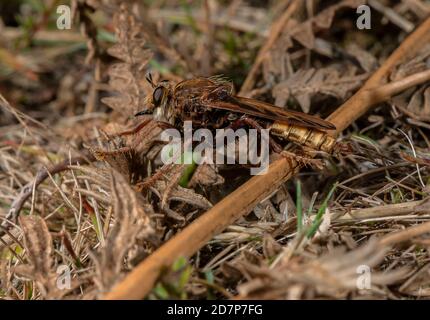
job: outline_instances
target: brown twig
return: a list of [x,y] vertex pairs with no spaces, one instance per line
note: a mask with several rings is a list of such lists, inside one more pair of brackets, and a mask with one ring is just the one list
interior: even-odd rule
[[388,100],[388,99],[396,94],[405,90],[406,89],[416,85],[421,84],[425,82],[430,80],[430,69],[420,72],[419,72],[404,78],[378,87],[374,89],[369,90],[370,99],[376,103]]
[[[299,171],[301,166],[296,162],[282,158],[271,164],[267,174],[253,177],[188,226],[184,230],[168,241],[141,263],[132,271],[103,298],[108,299],[140,299],[146,296],[153,286],[158,277],[163,266],[170,265],[180,257],[190,257],[210,240],[214,235],[219,233],[236,220],[249,212],[263,199],[268,196],[283,183]],[[336,134],[343,130],[359,117],[369,110],[371,106],[380,101],[372,99],[369,89],[375,89],[389,74],[395,66],[409,56],[417,52],[421,47],[427,43],[426,39],[430,38],[430,17],[423,24],[404,40],[400,47],[396,49],[377,71],[371,76],[361,89],[340,107],[327,119],[337,126]]]
[[[393,204],[385,205],[381,205],[373,207],[354,210],[351,212],[334,219],[332,221],[340,222],[344,222],[357,221],[369,219],[376,219],[392,217],[415,214],[418,214],[422,212],[430,212],[430,207],[427,209],[427,204],[430,199],[426,198],[427,199],[408,202],[397,203]],[[335,212],[333,215],[336,216],[339,214]]]
[[379,240],[379,244],[383,246],[393,245],[393,244],[408,240],[412,238],[426,233],[430,233],[430,222],[426,222],[418,225],[413,226],[401,231],[390,233],[386,235]]

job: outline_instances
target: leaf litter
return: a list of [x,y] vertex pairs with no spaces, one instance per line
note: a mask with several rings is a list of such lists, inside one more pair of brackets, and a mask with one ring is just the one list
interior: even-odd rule
[[[246,19],[256,19],[267,28],[279,15],[276,5],[242,1],[227,6],[210,0],[205,8],[175,0],[161,6],[131,2],[108,1],[74,1],[76,16],[83,27],[83,37],[75,27],[71,32],[78,41],[75,47],[65,46],[59,39],[50,44],[64,52],[53,57],[55,64],[40,56],[42,68],[35,68],[20,50],[49,50],[47,44],[36,40],[57,32],[41,20],[36,25],[2,24],[6,40],[0,39],[0,52],[9,57],[0,70],[1,113],[0,182],[2,233],[0,248],[0,297],[10,299],[99,299],[164,243],[182,230],[250,177],[247,168],[212,165],[201,165],[191,169],[186,164],[162,165],[159,153],[164,144],[159,138],[162,129],[150,119],[140,130],[132,131],[142,123],[132,115],[148,107],[152,88],[145,78],[150,71],[154,81],[186,79],[210,71],[212,75],[224,74],[239,89],[268,33],[255,31]],[[330,299],[396,299],[425,298],[429,296],[429,233],[406,235],[403,241],[388,244],[381,239],[426,223],[430,217],[427,207],[429,166],[430,93],[427,82],[404,91],[359,119],[341,135],[353,145],[353,153],[340,158],[320,155],[326,166],[321,170],[306,169],[292,181],[287,182],[245,216],[216,236],[188,260],[180,260],[164,271],[148,297],[157,298]],[[428,17],[429,7],[424,1],[403,1],[392,9],[401,20],[386,17],[383,9],[372,16],[372,32],[358,31],[353,23],[355,9],[362,1],[333,1],[325,3],[309,1],[293,15],[269,50],[257,74],[251,95],[262,100],[324,117],[355,93],[406,35],[405,30],[389,32],[405,19],[416,27]],[[429,68],[429,50],[427,46],[392,70],[389,80],[396,81]],[[28,198],[19,205],[17,219],[8,220],[7,214],[26,185]],[[58,286],[58,267],[69,269],[71,283],[65,291]],[[391,214],[393,207],[414,202],[419,204],[397,215]],[[35,186],[35,178],[48,167],[58,169]],[[207,48],[201,46],[202,41],[211,48],[212,64],[207,67]],[[210,10],[209,21],[198,19],[203,10]],[[371,284],[359,276],[371,272]],[[221,24],[216,20],[226,14],[230,17]],[[41,13],[34,9],[33,15],[38,21]],[[21,48],[8,40],[20,40]],[[297,181],[302,183],[298,194]]]

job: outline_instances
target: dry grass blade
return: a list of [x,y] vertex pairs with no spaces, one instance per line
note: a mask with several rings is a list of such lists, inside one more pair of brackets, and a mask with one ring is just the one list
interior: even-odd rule
[[[300,170],[300,165],[296,163],[290,163],[284,158],[273,163],[270,167],[269,172],[265,175],[254,177],[240,187],[173,238],[166,243],[137,267],[120,283],[105,296],[106,299],[136,299],[143,298],[151,289],[157,278],[162,266],[171,264],[180,256],[188,257],[193,254],[215,235],[238,218],[247,213],[263,199],[273,192],[280,184],[294,175]],[[337,128],[336,133],[340,132],[365,113],[376,101],[370,99],[367,90],[373,89],[382,84],[396,65],[425,45],[426,41],[430,36],[430,17],[410,35],[400,45],[370,78],[361,89],[331,115],[329,119]]]

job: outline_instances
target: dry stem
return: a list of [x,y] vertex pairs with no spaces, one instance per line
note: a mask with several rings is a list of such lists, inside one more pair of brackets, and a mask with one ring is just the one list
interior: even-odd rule
[[[427,199],[421,200],[385,205],[368,208],[358,209],[352,211],[335,219],[336,222],[355,221],[371,219],[375,219],[393,217],[413,214],[417,214],[423,212],[429,213],[430,209],[427,204],[430,199],[426,198]],[[338,213],[333,213],[334,216],[338,215]]]

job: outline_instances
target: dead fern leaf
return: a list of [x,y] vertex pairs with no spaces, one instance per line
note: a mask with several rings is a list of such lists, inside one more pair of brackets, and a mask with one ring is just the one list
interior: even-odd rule
[[430,56],[430,45],[426,45],[422,50],[420,50],[419,54],[406,62],[399,65],[390,75],[390,80],[393,81],[399,80],[416,73],[427,70]]
[[218,175],[217,169],[214,165],[206,164],[200,164],[196,169],[188,185],[191,188],[198,185],[205,186],[214,186],[223,184],[225,180],[219,173]]
[[132,188],[128,183],[124,176],[113,170],[111,176],[111,192],[113,212],[113,216],[115,220],[114,224],[106,240],[106,245],[100,249],[98,256],[94,258],[96,269],[95,281],[101,292],[104,292],[113,286],[120,278],[124,264],[124,259],[127,253],[134,244],[138,241],[143,241],[155,243],[157,241],[151,219],[151,215],[153,214],[152,207],[143,200]]
[[108,150],[104,150],[88,147],[89,151],[93,154],[96,159],[100,161],[104,161],[110,165],[113,168],[122,174],[126,177],[131,178],[131,173],[130,169],[129,160],[125,152],[112,152]]
[[377,59],[369,52],[361,48],[357,45],[357,44],[353,43],[349,45],[348,45],[346,49],[346,51],[358,61],[360,65],[366,72],[370,72],[372,71],[377,67],[378,63]]
[[[409,115],[419,121],[430,122],[430,89],[428,85],[424,85],[415,90],[408,90],[392,99],[395,105],[404,110],[407,115]],[[393,82],[399,80],[416,73],[427,70],[430,59],[430,45],[426,45],[417,56],[398,66],[398,68],[391,73],[390,78]]]
[[163,178],[156,181],[153,188],[160,197],[161,203],[161,207],[165,210],[169,210],[169,203],[172,201],[181,201],[188,204],[192,205],[198,208],[206,210],[213,206],[204,196],[197,193],[192,189],[184,188],[179,185],[179,181],[185,169],[185,165],[174,165],[171,170],[165,174]]
[[327,29],[331,26],[336,12],[343,8],[356,8],[360,5],[366,1],[360,0],[344,0],[329,7],[322,11],[314,17],[294,27],[290,32],[286,31],[292,38],[296,40],[305,47],[312,50],[315,46],[315,34],[314,34],[316,30]]
[[311,98],[318,94],[328,95],[343,100],[354,90],[359,88],[368,75],[366,74],[354,75],[355,71],[351,70],[343,73],[343,74],[333,67],[328,68],[300,70],[293,74],[288,79],[277,84],[273,89],[273,94],[276,99],[275,104],[283,107],[291,96],[295,98],[299,103],[304,112],[309,112],[311,103]]
[[53,262],[52,255],[53,250],[52,243],[52,238],[45,222],[41,217],[33,215],[31,216],[20,216],[19,220],[24,236],[24,243],[28,258],[30,263],[34,269],[34,272],[38,275],[42,275],[42,277],[50,273]]
[[415,92],[410,99],[408,104],[406,108],[417,116],[418,119],[426,121],[430,118],[430,87],[422,87]]
[[302,23],[292,19],[283,33],[282,41],[277,42],[270,51],[270,58],[265,60],[263,73],[267,83],[273,82],[273,76],[279,77],[280,80],[284,80],[295,72],[289,51],[294,46],[294,39],[303,46],[308,49],[331,56],[333,53],[333,47],[329,42],[316,37],[318,31],[327,29],[331,27],[336,12],[345,8],[356,8],[366,1],[361,0],[344,0],[332,5]]
[[65,292],[61,293],[55,286],[57,276],[53,269],[53,259],[52,255],[54,250],[53,247],[52,238],[44,219],[39,216],[32,215],[30,216],[20,216],[19,221],[24,237],[24,246],[28,257],[29,265],[20,265],[15,268],[15,272],[25,277],[35,281],[38,285],[41,294],[46,298],[57,298],[62,296]]
[[102,99],[102,101],[120,114],[133,114],[145,107],[145,93],[142,89],[145,78],[144,68],[152,56],[151,50],[145,49],[145,40],[141,29],[142,27],[137,21],[136,17],[131,12],[126,4],[122,4],[119,11],[114,16],[115,33],[118,41],[115,45],[108,49],[108,53],[122,61],[111,66],[108,72],[110,78],[109,83],[111,88],[119,93],[119,95]]

